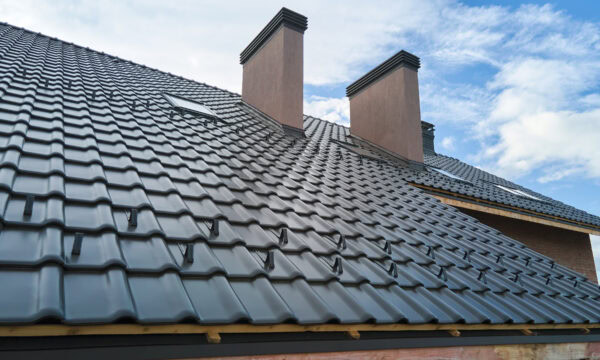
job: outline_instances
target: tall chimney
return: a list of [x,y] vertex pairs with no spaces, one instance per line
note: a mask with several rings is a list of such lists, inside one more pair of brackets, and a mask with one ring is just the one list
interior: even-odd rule
[[307,27],[307,18],[284,7],[275,16],[241,53],[240,62],[243,66],[242,100],[248,104],[261,111],[280,123],[285,130],[290,130],[294,133],[303,134],[303,35]]
[[400,157],[415,162],[423,163],[423,142],[421,128],[420,110],[417,72],[421,62],[418,57],[402,50],[347,87],[346,92],[350,100],[350,133]]

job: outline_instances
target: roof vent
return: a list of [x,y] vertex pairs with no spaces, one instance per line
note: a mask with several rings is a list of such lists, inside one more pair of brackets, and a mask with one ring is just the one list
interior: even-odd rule
[[283,7],[242,52],[240,56],[240,62],[243,66],[242,100],[247,104],[255,108],[278,122],[286,130],[303,134],[303,34],[307,27],[307,17]]
[[423,142],[421,125],[417,70],[420,66],[420,61],[418,57],[402,50],[347,87],[346,92],[350,100],[350,133],[354,135],[409,161],[423,163]]

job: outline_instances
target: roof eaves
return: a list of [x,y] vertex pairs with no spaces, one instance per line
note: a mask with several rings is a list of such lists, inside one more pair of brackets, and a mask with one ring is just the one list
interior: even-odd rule
[[451,331],[502,331],[588,329],[600,329],[600,323],[553,323],[497,324],[468,324],[462,323],[440,324],[407,324],[403,323],[385,324],[378,324],[364,323],[362,324],[317,324],[313,325],[289,324],[256,325],[248,324],[209,325],[189,324],[166,324],[162,325],[132,324],[73,325],[55,324],[42,324],[17,326],[13,325],[5,326],[0,326],[0,336],[18,337],[104,335],[199,334],[222,334],[233,333],[237,334],[264,333],[292,333],[315,332],[323,333],[356,331],[363,332]]

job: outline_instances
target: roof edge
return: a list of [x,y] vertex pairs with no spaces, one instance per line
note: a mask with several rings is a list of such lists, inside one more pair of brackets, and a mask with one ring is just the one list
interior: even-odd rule
[[580,329],[586,331],[593,329],[600,329],[600,323],[574,324],[561,323],[545,324],[466,324],[462,323],[448,324],[407,324],[403,323],[385,324],[320,324],[312,325],[290,324],[259,325],[245,324],[213,325],[187,324],[165,324],[159,325],[137,324],[125,324],[82,325],[50,324],[20,325],[0,325],[0,337],[26,337],[59,336],[101,335],[178,334],[205,334],[209,337],[216,337],[220,334],[279,333],[320,332],[392,332],[415,331],[447,331],[458,335],[455,331],[483,331],[487,330],[502,331],[565,330]]
[[38,338],[32,337],[20,338],[18,342],[6,337],[0,345],[0,353],[6,357],[30,358],[34,355],[39,358],[59,359],[96,357],[103,358],[113,356],[135,360],[209,357],[256,356],[342,352],[352,351],[405,350],[421,348],[510,345],[508,346],[549,345],[547,346],[581,343],[590,343],[600,341],[600,333],[597,329],[583,331],[576,329],[570,330],[543,330],[534,332],[518,331],[481,331],[465,332],[453,336],[442,331],[424,332],[407,332],[365,333],[364,337],[357,339],[346,333],[336,332],[322,333],[225,334],[223,343],[212,343],[196,334],[120,335],[117,340],[114,336],[75,336]]
[[298,13],[283,7],[260,32],[240,54],[240,64],[243,64],[251,58],[253,54],[257,52],[268,39],[278,30],[280,26],[285,26],[302,33],[307,29],[307,17]]
[[351,84],[346,89],[346,94],[349,98],[364,88],[380,79],[398,67],[403,66],[408,67],[416,71],[420,68],[420,58],[404,50],[400,50],[400,51],[379,65],[357,80]]

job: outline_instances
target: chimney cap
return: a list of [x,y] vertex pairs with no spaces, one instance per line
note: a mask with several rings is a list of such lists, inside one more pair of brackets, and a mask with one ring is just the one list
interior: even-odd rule
[[298,13],[283,7],[240,54],[240,64],[243,64],[248,61],[253,54],[268,40],[270,36],[278,30],[280,26],[285,26],[303,33],[307,28],[307,17],[304,16]]
[[364,88],[387,74],[399,66],[405,66],[417,70],[420,68],[420,59],[416,56],[404,50],[402,50],[397,53],[351,84],[346,89],[346,94],[349,98]]

